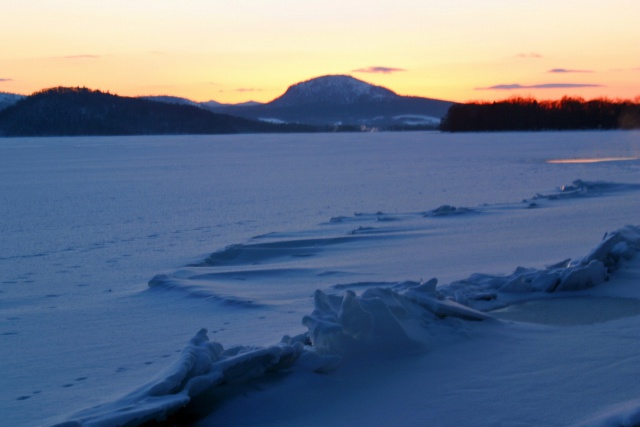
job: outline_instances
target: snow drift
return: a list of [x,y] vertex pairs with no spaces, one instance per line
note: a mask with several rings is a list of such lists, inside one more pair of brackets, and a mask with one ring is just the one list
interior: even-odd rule
[[[575,261],[567,260],[540,270],[519,267],[509,276],[473,275],[467,279],[438,287],[436,278],[423,283],[408,281],[385,287],[368,288],[358,296],[353,290],[346,290],[340,295],[332,295],[317,289],[314,295],[314,311],[301,320],[309,331],[294,337],[284,336],[279,344],[266,347],[236,347],[225,350],[221,344],[208,341],[206,329],[199,331],[184,350],[180,359],[157,379],[116,401],[79,412],[57,427],[139,425],[149,421],[161,420],[185,408],[199,395],[213,395],[212,391],[230,384],[243,384],[272,372],[294,368],[326,373],[338,368],[343,358],[368,358],[427,351],[436,345],[446,345],[447,340],[469,330],[470,322],[489,321],[498,325],[500,321],[484,311],[518,301],[534,299],[541,293],[558,294],[585,290],[603,284],[625,261],[634,257],[640,249],[640,226],[627,226],[609,234],[586,256]],[[605,415],[593,425],[608,425],[617,420],[636,420],[638,411],[637,402]],[[224,398],[224,391],[215,395]]]
[[609,274],[615,270],[623,260],[632,258],[640,248],[640,229],[636,226],[627,226],[604,236],[600,244],[593,249],[587,256],[574,261],[567,259],[541,270],[519,267],[510,275],[503,276],[480,274],[475,274],[466,279],[452,283],[442,289],[443,297],[478,308],[487,309],[506,304],[503,299],[507,299],[508,304],[519,298],[512,294],[522,294],[520,298],[531,299],[531,293],[550,293],[587,290],[608,280]]
[[269,371],[274,371],[290,367],[302,352],[302,344],[298,342],[289,344],[285,343],[265,348],[236,347],[225,350],[221,344],[209,341],[206,330],[202,329],[194,337],[183,351],[180,359],[157,379],[116,401],[81,412],[72,417],[72,421],[61,423],[56,427],[89,426],[105,426],[138,425],[151,421],[159,421],[187,405],[191,399],[217,386],[243,383],[260,376]]

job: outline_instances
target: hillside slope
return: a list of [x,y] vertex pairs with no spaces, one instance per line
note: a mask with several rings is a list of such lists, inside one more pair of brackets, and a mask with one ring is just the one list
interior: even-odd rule
[[136,98],[122,97],[99,91],[94,91],[84,88],[69,88],[59,87],[35,93],[0,112],[0,136],[70,136],[93,135],[200,134],[223,134],[232,133],[300,131],[305,129],[288,126],[279,126],[211,112],[196,106],[173,104]]

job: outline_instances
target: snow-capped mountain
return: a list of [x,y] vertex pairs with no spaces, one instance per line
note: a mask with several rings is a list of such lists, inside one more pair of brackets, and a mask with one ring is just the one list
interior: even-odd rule
[[317,104],[325,104],[346,105],[364,102],[378,102],[399,97],[400,96],[388,89],[380,86],[375,86],[347,75],[328,75],[315,78],[295,84],[289,87],[285,93],[271,102],[270,106],[284,107]]
[[268,121],[300,123],[329,127],[340,125],[344,127],[358,127],[389,129],[410,128],[435,128],[453,103],[428,98],[401,96],[386,88],[370,84],[347,75],[327,75],[300,82],[289,87],[284,94],[270,102],[259,106],[241,107],[231,107],[224,111],[230,114]]

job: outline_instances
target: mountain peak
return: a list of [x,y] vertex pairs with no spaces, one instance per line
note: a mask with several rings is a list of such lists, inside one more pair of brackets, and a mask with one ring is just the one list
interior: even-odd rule
[[373,101],[399,97],[396,93],[384,87],[372,85],[348,75],[326,75],[307,80],[290,86],[284,94],[270,103],[271,105],[281,107],[296,105],[327,104],[349,105],[364,101]]

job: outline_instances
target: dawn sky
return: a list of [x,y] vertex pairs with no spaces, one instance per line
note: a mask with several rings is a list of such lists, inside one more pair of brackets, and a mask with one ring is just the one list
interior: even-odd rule
[[214,99],[221,102],[268,101],[282,94],[290,84],[325,74],[348,74],[371,83],[381,85],[403,94],[459,101],[501,99],[517,95],[553,100],[564,95],[636,99],[640,93],[640,0],[458,0],[436,1],[414,0],[108,0],[3,0],[0,9],[0,91],[25,94],[55,86],[84,86],[127,96],[167,94],[202,101]]

